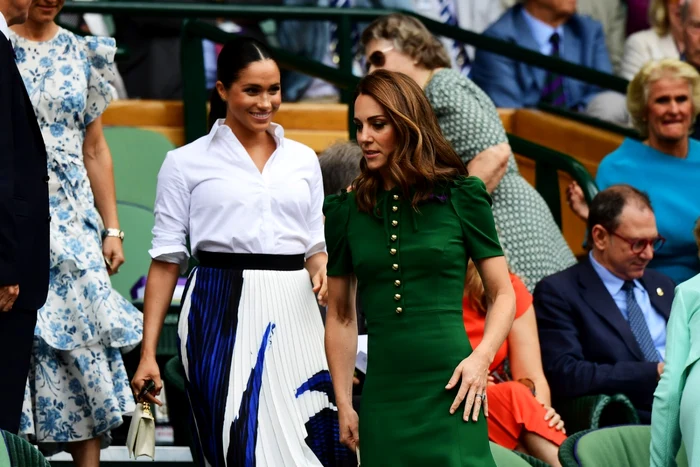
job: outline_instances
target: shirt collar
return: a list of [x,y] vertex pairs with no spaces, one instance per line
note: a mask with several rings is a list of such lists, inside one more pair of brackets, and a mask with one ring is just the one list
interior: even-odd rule
[[9,40],[9,35],[10,31],[6,20],[3,14],[0,11],[0,33],[1,31],[8,40]]
[[[219,119],[213,124],[209,133],[205,138],[206,147],[208,148],[209,146],[215,138],[219,138],[225,135],[230,134],[233,138],[237,139],[232,130],[224,123],[226,119]],[[273,136],[278,147],[284,148],[284,128],[280,125],[275,123],[271,123],[267,131],[269,133]]]
[[[618,294],[624,285],[625,281],[615,275],[602,265],[594,258],[592,250],[589,253],[589,257],[591,264],[612,297]],[[634,279],[634,284],[635,288],[639,287],[643,288],[639,280]]]
[[558,28],[554,28],[548,24],[534,17],[523,7],[521,11],[525,20],[528,25],[540,50],[550,46],[550,39],[553,33],[558,32],[560,39],[560,44],[564,37],[564,29],[562,24]]

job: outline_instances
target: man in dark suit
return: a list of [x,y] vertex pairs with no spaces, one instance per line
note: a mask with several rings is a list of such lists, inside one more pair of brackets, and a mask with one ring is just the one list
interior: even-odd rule
[[49,278],[49,222],[47,158],[44,144],[33,108],[14,60],[14,53],[8,38],[8,25],[20,24],[26,20],[31,0],[0,0],[0,379],[0,428],[16,433],[19,428],[24,392],[29,368],[37,311],[46,301]]
[[630,399],[637,409],[642,422],[649,423],[653,394],[664,365],[666,329],[674,294],[674,284],[669,277],[645,267],[653,257],[654,249],[662,246],[663,240],[658,233],[653,212],[647,195],[627,185],[615,185],[599,193],[591,203],[588,221],[589,238],[593,248],[587,260],[544,279],[535,287],[534,298],[544,368],[554,398],[572,398],[586,395],[623,393]]
[[[604,72],[613,73],[601,24],[589,17],[576,14],[576,0],[525,0],[508,10],[493,24],[484,31],[485,35],[504,40],[529,49]],[[536,107],[540,102],[582,111],[594,95],[601,91],[597,87],[483,50],[477,50],[470,75],[471,79],[489,95],[497,107],[511,108]]]

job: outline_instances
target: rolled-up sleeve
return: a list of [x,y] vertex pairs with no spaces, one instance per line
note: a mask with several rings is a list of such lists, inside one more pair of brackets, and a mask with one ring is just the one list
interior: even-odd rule
[[309,241],[307,246],[306,259],[320,252],[324,252],[326,248],[324,233],[323,212],[323,206],[324,196],[322,175],[319,162],[314,153],[313,162],[313,173],[311,181],[311,196],[310,211],[308,215],[309,237]]
[[172,153],[168,153],[158,175],[157,190],[154,212],[155,218],[152,247],[149,253],[153,259],[173,263],[179,263],[183,274],[187,269],[189,254],[187,247],[187,240],[189,220],[190,192],[175,158]]

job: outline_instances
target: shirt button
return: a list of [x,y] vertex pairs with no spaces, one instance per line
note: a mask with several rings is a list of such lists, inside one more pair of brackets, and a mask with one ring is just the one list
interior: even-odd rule
[[401,295],[399,294],[395,294],[394,296],[394,300],[398,301],[399,300],[401,299]]
[[395,286],[398,287],[401,285],[401,281],[399,280],[395,280],[394,283]]
[[395,263],[392,265],[392,269],[395,271],[397,271],[399,269],[399,265]]
[[398,211],[398,207],[397,206],[393,206],[392,209],[393,212],[397,212]]
[[393,234],[395,235],[391,235],[391,241],[396,241],[398,237],[396,236],[398,235]]
[[398,227],[398,222],[397,220],[393,220],[392,222],[392,226],[396,227],[397,225]]
[[395,311],[396,311],[397,314],[403,313],[401,312],[403,311],[401,307],[397,307]]
[[399,200],[399,195],[395,195],[397,194],[393,195],[393,199],[395,200]]
[[390,248],[390,253],[391,255],[395,255],[397,251],[396,249],[392,248],[391,250]]

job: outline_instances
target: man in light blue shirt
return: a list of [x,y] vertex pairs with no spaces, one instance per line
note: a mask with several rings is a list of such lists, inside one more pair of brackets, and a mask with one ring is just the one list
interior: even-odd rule
[[[486,35],[501,39],[535,51],[604,72],[613,73],[601,24],[589,17],[576,15],[576,0],[525,0],[506,11],[497,21],[484,31]],[[497,107],[508,108],[535,107],[541,102],[576,110],[584,109],[593,96],[599,92],[599,88],[571,78],[561,76],[493,53],[477,50],[470,77],[478,85],[491,97]]]
[[654,213],[647,195],[628,185],[614,185],[598,193],[591,203],[588,221],[592,250],[588,258],[580,263],[542,280],[536,287],[533,295],[545,373],[550,384],[553,398],[563,399],[591,395],[623,393],[634,404],[643,423],[650,422],[653,394],[664,367],[666,340],[666,326],[670,313],[675,286],[671,279],[647,266],[664,241],[658,234]]

